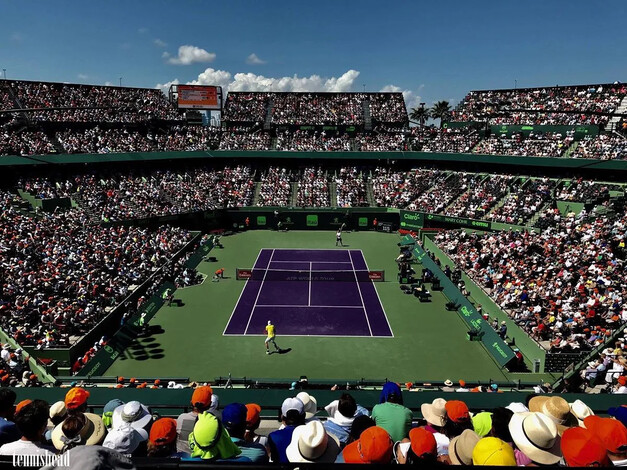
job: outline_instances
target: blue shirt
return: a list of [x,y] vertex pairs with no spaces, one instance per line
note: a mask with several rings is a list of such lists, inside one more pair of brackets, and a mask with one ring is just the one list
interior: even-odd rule
[[268,436],[268,445],[270,449],[273,463],[285,463],[289,462],[285,451],[291,442],[292,436],[295,426],[286,426],[285,428],[271,432]]
[[0,446],[9,443],[19,440],[22,436],[20,432],[15,423],[6,419],[7,418],[0,417]]
[[245,440],[231,436],[231,440],[239,447],[242,452],[242,456],[248,457],[252,462],[257,463],[268,463],[269,460],[266,449],[263,445],[257,443],[253,443],[247,442]]

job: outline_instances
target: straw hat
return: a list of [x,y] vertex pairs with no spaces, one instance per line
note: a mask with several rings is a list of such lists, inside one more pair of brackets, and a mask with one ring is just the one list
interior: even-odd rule
[[425,403],[421,405],[421,412],[426,421],[431,424],[438,426],[443,426],[445,422],[446,410],[446,400],[440,398],[436,398],[431,404]]
[[462,434],[451,439],[449,446],[449,457],[454,465],[465,465],[467,466],[472,465],[472,454],[475,447],[481,438],[474,431],[467,429],[462,432]]
[[297,394],[296,398],[300,399],[303,403],[305,412],[305,418],[308,419],[312,418],[317,412],[317,400],[311,395],[306,392],[301,392]]
[[[106,432],[105,427],[100,416],[92,413],[83,413],[85,420],[85,424],[75,439],[77,439],[79,445],[98,445],[103,441]],[[64,435],[62,427],[64,423],[59,423],[52,431],[51,436],[51,440],[54,446],[58,450],[62,450],[64,446],[70,439]]]
[[291,442],[286,449],[286,456],[290,462],[310,462],[331,463],[335,461],[340,451],[339,441],[334,436],[327,433],[324,428],[321,422],[316,420],[308,422],[307,424],[296,427],[293,432]]
[[578,426],[577,418],[572,414],[568,402],[563,398],[559,396],[554,396],[550,397],[546,396],[535,396],[529,402],[529,410],[532,412],[537,412],[542,413],[551,419],[557,426],[558,431],[560,435],[567,429],[574,426]]
[[570,404],[571,413],[575,416],[578,421],[578,425],[581,427],[585,418],[589,416],[594,415],[594,413],[590,407],[580,400],[579,399],[574,402]]
[[509,430],[514,442],[519,449],[533,461],[545,465],[554,465],[559,461],[561,456],[560,449],[560,437],[558,433],[557,426],[550,418],[542,413],[534,412],[526,413],[515,413],[512,417],[509,424]]

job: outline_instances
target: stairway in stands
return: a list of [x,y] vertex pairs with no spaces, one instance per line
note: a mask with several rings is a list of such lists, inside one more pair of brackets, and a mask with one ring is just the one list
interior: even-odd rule
[[266,114],[264,122],[264,129],[265,131],[269,131],[271,129],[272,119],[273,108],[274,102],[272,98],[271,97],[268,101],[266,110]]
[[262,183],[263,182],[256,182],[255,184],[255,188],[253,198],[253,206],[258,206],[260,201],[259,200],[260,191]]
[[369,98],[366,98],[362,103],[363,108],[364,126],[364,130],[367,131],[371,131],[372,129],[372,121],[370,109],[370,102]]
[[298,204],[298,182],[294,181],[296,182],[291,183],[292,188],[291,197],[291,203],[290,205],[295,208]]
[[335,175],[334,176],[329,178],[329,188],[330,204],[332,208],[338,207],[337,202],[337,185]]
[[371,207],[376,207],[376,202],[374,197],[373,186],[371,179],[372,178],[372,174],[367,178],[366,187],[366,194],[368,205]]
[[[606,131],[614,131],[617,125],[620,120],[620,116],[614,115],[609,121],[606,127]],[[615,114],[627,114],[627,94],[622,100],[617,109]]]

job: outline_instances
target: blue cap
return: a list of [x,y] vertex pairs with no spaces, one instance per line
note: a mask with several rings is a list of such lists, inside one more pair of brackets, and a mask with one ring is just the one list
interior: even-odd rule
[[627,426],[627,406],[622,405],[624,406],[615,407],[608,409],[608,414],[613,417],[620,421],[623,425]]
[[240,403],[231,403],[224,408],[222,412],[222,421],[225,425],[229,425],[236,426],[246,424],[247,409],[245,405]]
[[112,412],[118,407],[125,404],[122,400],[118,399],[112,399],[104,406],[103,413]]
[[391,382],[386,382],[383,387],[382,391],[380,395],[380,403],[388,402],[390,395],[396,395],[400,398],[400,402],[402,405],[402,393],[400,388],[397,383]]

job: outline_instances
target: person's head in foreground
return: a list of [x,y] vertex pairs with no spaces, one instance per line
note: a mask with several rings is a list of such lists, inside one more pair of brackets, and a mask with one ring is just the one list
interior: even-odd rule
[[177,424],[176,420],[171,418],[160,418],[154,422],[149,433],[148,448],[147,453],[148,457],[169,457],[176,453],[176,448],[177,432],[176,428]]
[[307,424],[296,427],[292,435],[292,439],[286,450],[286,454],[290,462],[302,462],[331,463],[335,461],[340,451],[340,447],[339,442],[335,436],[327,433],[320,421],[315,420],[307,423]]
[[189,445],[192,457],[200,458],[204,460],[225,460],[234,458],[241,454],[241,450],[233,443],[228,432],[217,417],[210,413],[205,412],[198,415],[198,420],[194,426],[193,432],[189,436]]
[[392,460],[394,444],[389,435],[382,427],[374,426],[364,430],[359,439],[348,445],[343,450],[342,455],[345,463],[354,463],[363,464],[367,463],[384,464],[389,464]]

